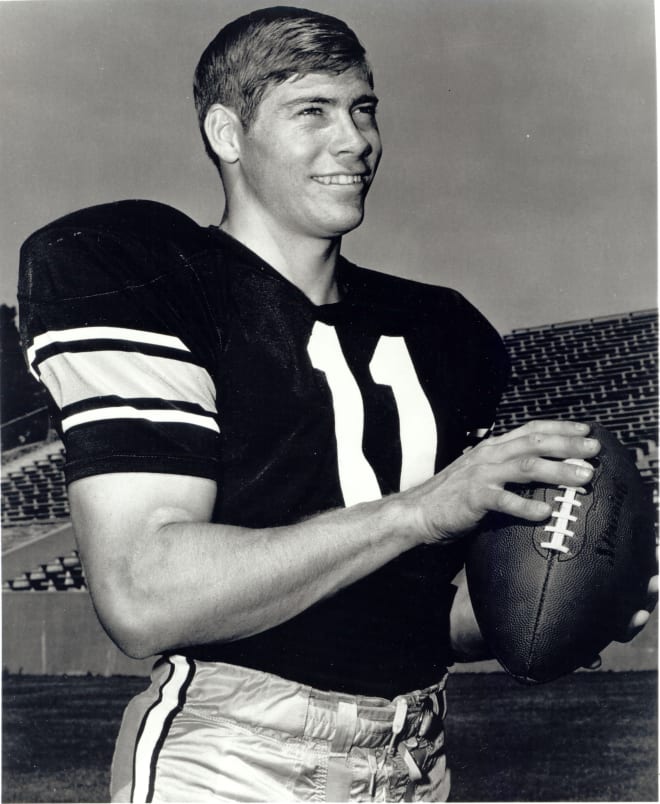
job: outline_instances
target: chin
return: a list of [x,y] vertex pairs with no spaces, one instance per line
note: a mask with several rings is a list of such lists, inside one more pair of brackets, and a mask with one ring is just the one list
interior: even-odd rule
[[364,208],[354,210],[349,214],[345,213],[337,216],[333,219],[330,215],[325,223],[325,228],[332,233],[332,236],[341,236],[349,233],[361,225],[364,218]]

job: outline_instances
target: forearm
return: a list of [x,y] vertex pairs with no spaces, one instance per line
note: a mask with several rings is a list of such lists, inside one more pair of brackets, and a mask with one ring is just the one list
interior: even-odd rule
[[183,646],[238,639],[274,627],[370,573],[416,544],[403,524],[396,497],[321,514],[292,526],[257,530],[200,522],[172,520],[176,513],[162,508],[145,524],[151,533],[134,540],[122,585],[124,593],[117,595],[117,580],[106,573],[96,554],[88,557],[90,585],[102,622],[122,648],[132,655],[147,655]]

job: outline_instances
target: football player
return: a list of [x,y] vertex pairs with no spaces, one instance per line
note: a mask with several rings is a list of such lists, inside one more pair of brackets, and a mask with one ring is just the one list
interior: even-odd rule
[[548,505],[515,495],[506,484],[532,481],[581,485],[592,471],[559,459],[595,457],[600,447],[581,423],[540,421],[486,440],[508,373],[501,340],[483,317],[456,291],[387,276],[353,265],[340,255],[341,236],[357,227],[382,154],[373,78],[363,47],[348,26],[333,17],[301,9],[275,8],[252,12],[226,26],[204,51],[196,71],[194,90],[202,136],[223,183],[227,203],[220,224],[204,229],[174,209],[150,202],[126,201],[74,212],[34,234],[23,247],[20,295],[23,332],[30,368],[48,389],[66,448],[71,514],[93,601],[106,632],[131,657],[158,655],[149,689],[128,704],[113,761],[112,796],[114,801],[445,800],[450,789],[443,730],[446,668],[454,659],[485,656],[463,581],[452,582],[463,564],[462,538],[491,510],[541,521],[549,515]]

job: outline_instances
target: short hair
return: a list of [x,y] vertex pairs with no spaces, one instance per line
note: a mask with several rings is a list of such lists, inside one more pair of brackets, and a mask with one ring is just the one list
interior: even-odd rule
[[253,121],[266,89],[271,85],[281,83],[294,76],[317,72],[341,73],[352,68],[358,68],[373,89],[373,76],[364,48],[355,34],[345,22],[332,16],[302,8],[279,6],[252,11],[225,26],[205,49],[195,71],[193,89],[199,124],[207,153],[219,168],[219,160],[211,148],[204,130],[204,121],[211,106],[218,103],[234,109],[246,131]]

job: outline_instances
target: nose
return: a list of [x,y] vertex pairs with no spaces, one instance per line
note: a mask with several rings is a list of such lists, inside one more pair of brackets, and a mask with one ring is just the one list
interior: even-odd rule
[[364,158],[371,154],[374,149],[374,145],[371,140],[376,134],[370,137],[358,126],[350,113],[339,114],[334,129],[331,144],[331,150],[337,155],[346,153],[360,158]]

